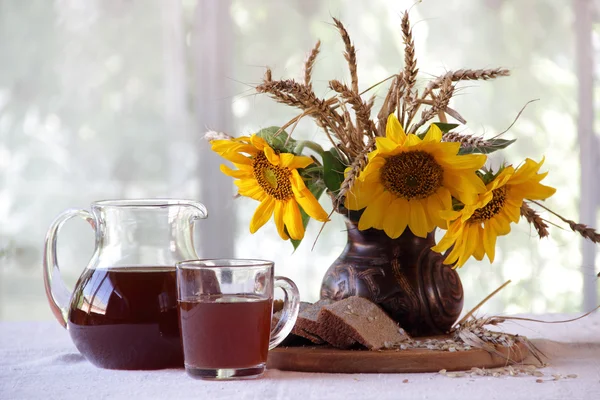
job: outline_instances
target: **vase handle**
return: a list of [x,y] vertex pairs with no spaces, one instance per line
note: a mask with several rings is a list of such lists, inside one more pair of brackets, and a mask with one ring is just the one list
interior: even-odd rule
[[52,223],[47,233],[45,241],[43,259],[43,273],[45,290],[52,312],[62,326],[66,329],[67,323],[69,302],[71,298],[71,291],[69,291],[61,277],[57,257],[57,239],[58,233],[63,224],[68,220],[75,217],[80,217],[86,220],[92,227],[95,231],[96,226],[96,222],[92,214],[85,210],[79,209],[71,209],[65,211],[56,218]]

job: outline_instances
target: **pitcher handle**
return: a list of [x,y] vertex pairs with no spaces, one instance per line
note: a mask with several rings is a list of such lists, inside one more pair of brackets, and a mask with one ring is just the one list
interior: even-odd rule
[[57,236],[60,229],[65,222],[70,219],[76,217],[84,218],[95,230],[96,226],[96,221],[90,212],[82,209],[71,209],[63,212],[53,221],[47,233],[45,240],[43,259],[43,271],[45,291],[52,311],[54,315],[62,326],[66,329],[67,323],[69,302],[71,298],[71,291],[69,291],[61,277],[57,259]]
[[298,315],[300,302],[300,297],[298,289],[294,282],[287,278],[279,276],[275,276],[275,288],[279,287],[283,290],[285,295],[284,300],[284,305],[282,311],[281,317],[271,334],[269,345],[269,350],[273,349],[283,341],[293,329]]

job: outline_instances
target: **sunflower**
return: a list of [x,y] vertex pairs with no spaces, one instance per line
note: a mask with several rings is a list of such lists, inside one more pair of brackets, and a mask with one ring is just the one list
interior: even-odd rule
[[461,267],[471,255],[478,260],[482,260],[486,253],[491,263],[495,257],[495,248],[497,237],[508,234],[511,230],[510,222],[517,223],[520,217],[520,209],[524,199],[537,200],[543,200],[554,194],[556,189],[541,184],[540,182],[548,173],[537,173],[545,160],[538,162],[526,158],[526,162],[516,170],[511,166],[504,168],[491,182],[487,184],[485,193],[479,194],[479,199],[474,205],[467,205],[460,211],[451,211],[442,215],[449,220],[449,227],[445,235],[432,250],[442,252],[454,246],[444,262],[448,264],[456,263],[456,267]]
[[351,210],[364,210],[357,227],[361,230],[372,228],[383,230],[391,238],[398,238],[407,227],[417,236],[424,237],[437,226],[444,228],[448,223],[440,217],[440,212],[452,209],[452,195],[464,204],[473,204],[478,198],[479,193],[485,191],[485,186],[475,173],[486,161],[486,155],[457,155],[461,143],[441,142],[442,132],[437,126],[432,124],[423,139],[413,134],[406,134],[395,115],[391,114],[388,119],[386,130],[386,137],[377,137],[376,142],[376,149],[368,155],[368,163],[346,197],[345,206]]
[[254,233],[264,225],[273,215],[280,237],[285,240],[290,239],[301,240],[304,236],[304,227],[299,205],[310,217],[323,222],[328,220],[328,215],[311,192],[306,186],[298,171],[299,168],[304,168],[313,163],[312,158],[286,153],[279,153],[269,146],[265,140],[255,135],[226,140],[211,140],[212,150],[234,164],[238,169],[234,170],[224,165],[220,166],[221,172],[236,179],[234,183],[238,188],[238,194],[252,198],[260,202],[252,218],[250,225],[250,232]]

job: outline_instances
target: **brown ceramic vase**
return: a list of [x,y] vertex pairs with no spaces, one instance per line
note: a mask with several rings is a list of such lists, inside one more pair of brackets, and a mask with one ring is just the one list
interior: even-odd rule
[[435,244],[434,231],[425,238],[416,237],[408,228],[398,239],[391,239],[381,230],[371,229],[360,232],[357,227],[361,212],[345,210],[348,239],[346,247],[340,256],[327,271],[323,279],[320,297],[337,300],[356,295],[367,298],[379,305],[412,336],[424,336],[442,334],[448,332],[461,313],[463,305],[463,288],[457,272],[450,267],[443,264],[443,255],[430,250]]

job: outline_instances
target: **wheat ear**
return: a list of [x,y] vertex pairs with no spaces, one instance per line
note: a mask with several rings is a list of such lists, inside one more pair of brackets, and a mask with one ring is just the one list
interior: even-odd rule
[[335,18],[333,18],[335,24],[338,29],[345,46],[345,51],[344,56],[347,61],[349,68],[351,79],[351,83],[352,91],[358,94],[359,93],[358,86],[358,78],[357,69],[356,52],[355,48],[352,44],[348,33],[341,21]]
[[577,223],[564,217],[553,211],[544,205],[537,201],[529,200],[531,202],[537,205],[556,216],[564,222],[568,224],[571,230],[578,233],[583,237],[595,243],[600,243],[600,234],[593,229],[586,225],[581,223]]
[[321,43],[319,39],[314,47],[308,55],[304,65],[304,84],[308,87],[312,89],[312,81],[311,83],[312,70],[315,63],[317,57],[320,51],[320,47]]
[[372,139],[354,159],[350,165],[350,169],[346,175],[340,187],[340,189],[336,197],[336,207],[343,203],[346,195],[352,188],[356,180],[364,169],[368,162],[368,154],[375,149],[375,140]]
[[404,92],[402,109],[401,114],[399,117],[402,124],[404,126],[408,125],[405,116],[410,115],[416,106],[416,95],[414,92],[414,86],[415,86],[418,73],[417,62],[415,54],[415,46],[409,19],[408,12],[405,11],[402,18],[401,27],[404,45],[404,64],[403,85],[405,90]]
[[549,236],[548,229],[547,231],[548,226],[535,210],[530,207],[526,202],[523,202],[520,209],[520,214],[526,219],[529,224],[534,226],[540,238],[543,238]]

